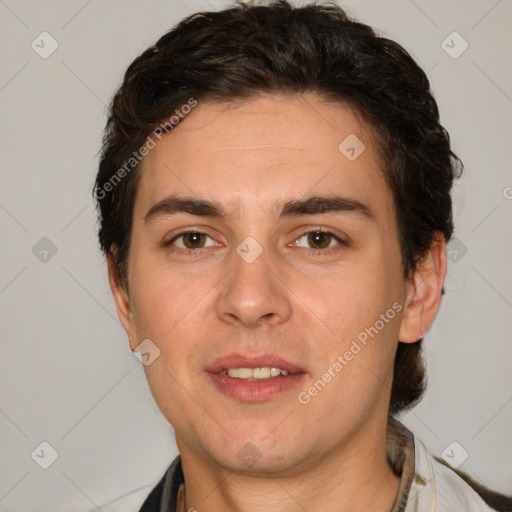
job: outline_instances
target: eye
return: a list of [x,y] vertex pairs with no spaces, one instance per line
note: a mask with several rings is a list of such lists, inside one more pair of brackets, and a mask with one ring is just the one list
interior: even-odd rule
[[305,233],[295,241],[295,245],[305,247],[302,245],[300,245],[300,241],[304,240],[306,244],[310,244],[306,247],[313,247],[313,252],[317,251],[322,252],[329,252],[331,251],[318,251],[321,250],[330,249],[340,244],[342,245],[346,245],[343,240],[339,237],[330,232],[321,230],[313,230]]
[[[173,237],[173,238],[164,244],[167,246],[173,246],[186,251],[190,251],[216,245],[216,242],[207,234],[202,232],[196,231],[190,231],[181,233]],[[208,239],[210,239],[212,243],[206,245]]]

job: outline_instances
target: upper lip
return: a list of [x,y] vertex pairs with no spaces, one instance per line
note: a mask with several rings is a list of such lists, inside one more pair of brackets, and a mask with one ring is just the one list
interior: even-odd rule
[[289,373],[301,373],[305,371],[298,366],[287,361],[279,356],[272,354],[263,354],[256,356],[246,356],[236,353],[222,356],[213,361],[205,370],[212,373],[219,373],[222,371],[232,368],[249,368],[274,367],[288,372]]

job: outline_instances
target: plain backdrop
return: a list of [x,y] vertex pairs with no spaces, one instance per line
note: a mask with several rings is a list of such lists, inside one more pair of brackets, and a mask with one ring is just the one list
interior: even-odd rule
[[[140,362],[133,356],[117,318],[107,281],[106,266],[97,246],[94,205],[91,196],[108,104],[130,62],[187,14],[200,10],[220,9],[228,3],[215,0],[173,0],[143,1],[111,0],[50,1],[0,0],[0,48],[1,168],[0,215],[2,242],[0,247],[1,369],[0,400],[0,510],[7,512],[81,512],[97,510],[136,510],[176,455],[173,431],[152,400]],[[402,419],[435,454],[453,453],[463,471],[496,490],[512,493],[512,323],[511,222],[512,204],[511,145],[512,121],[512,3],[508,0],[427,0],[359,1],[339,2],[351,13],[402,44],[427,72],[440,107],[443,124],[450,132],[454,150],[465,163],[465,175],[454,190],[456,239],[449,247],[450,265],[441,311],[425,339],[425,355],[428,371],[428,389],[422,402]]]

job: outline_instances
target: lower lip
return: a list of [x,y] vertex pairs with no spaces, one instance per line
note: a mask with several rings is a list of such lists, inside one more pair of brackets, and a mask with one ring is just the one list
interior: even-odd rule
[[304,377],[305,373],[292,374],[285,376],[279,376],[268,380],[258,381],[248,381],[210,372],[207,373],[219,390],[228,395],[243,401],[258,402],[268,400],[278,395],[297,387]]

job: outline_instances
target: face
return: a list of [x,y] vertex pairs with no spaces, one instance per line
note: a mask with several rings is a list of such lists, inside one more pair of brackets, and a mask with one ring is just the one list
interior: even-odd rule
[[[392,195],[381,173],[381,166],[368,129],[349,109],[311,94],[293,97],[267,96],[243,103],[201,103],[145,157],[135,203],[128,269],[129,294],[113,285],[119,315],[134,347],[148,338],[161,354],[143,368],[157,405],[175,429],[179,452],[237,471],[270,471],[290,475],[341,450],[357,449],[358,440],[368,439],[379,425],[385,429],[396,346],[415,290],[404,277]],[[238,374],[259,381],[235,378],[233,368],[246,368]]]

